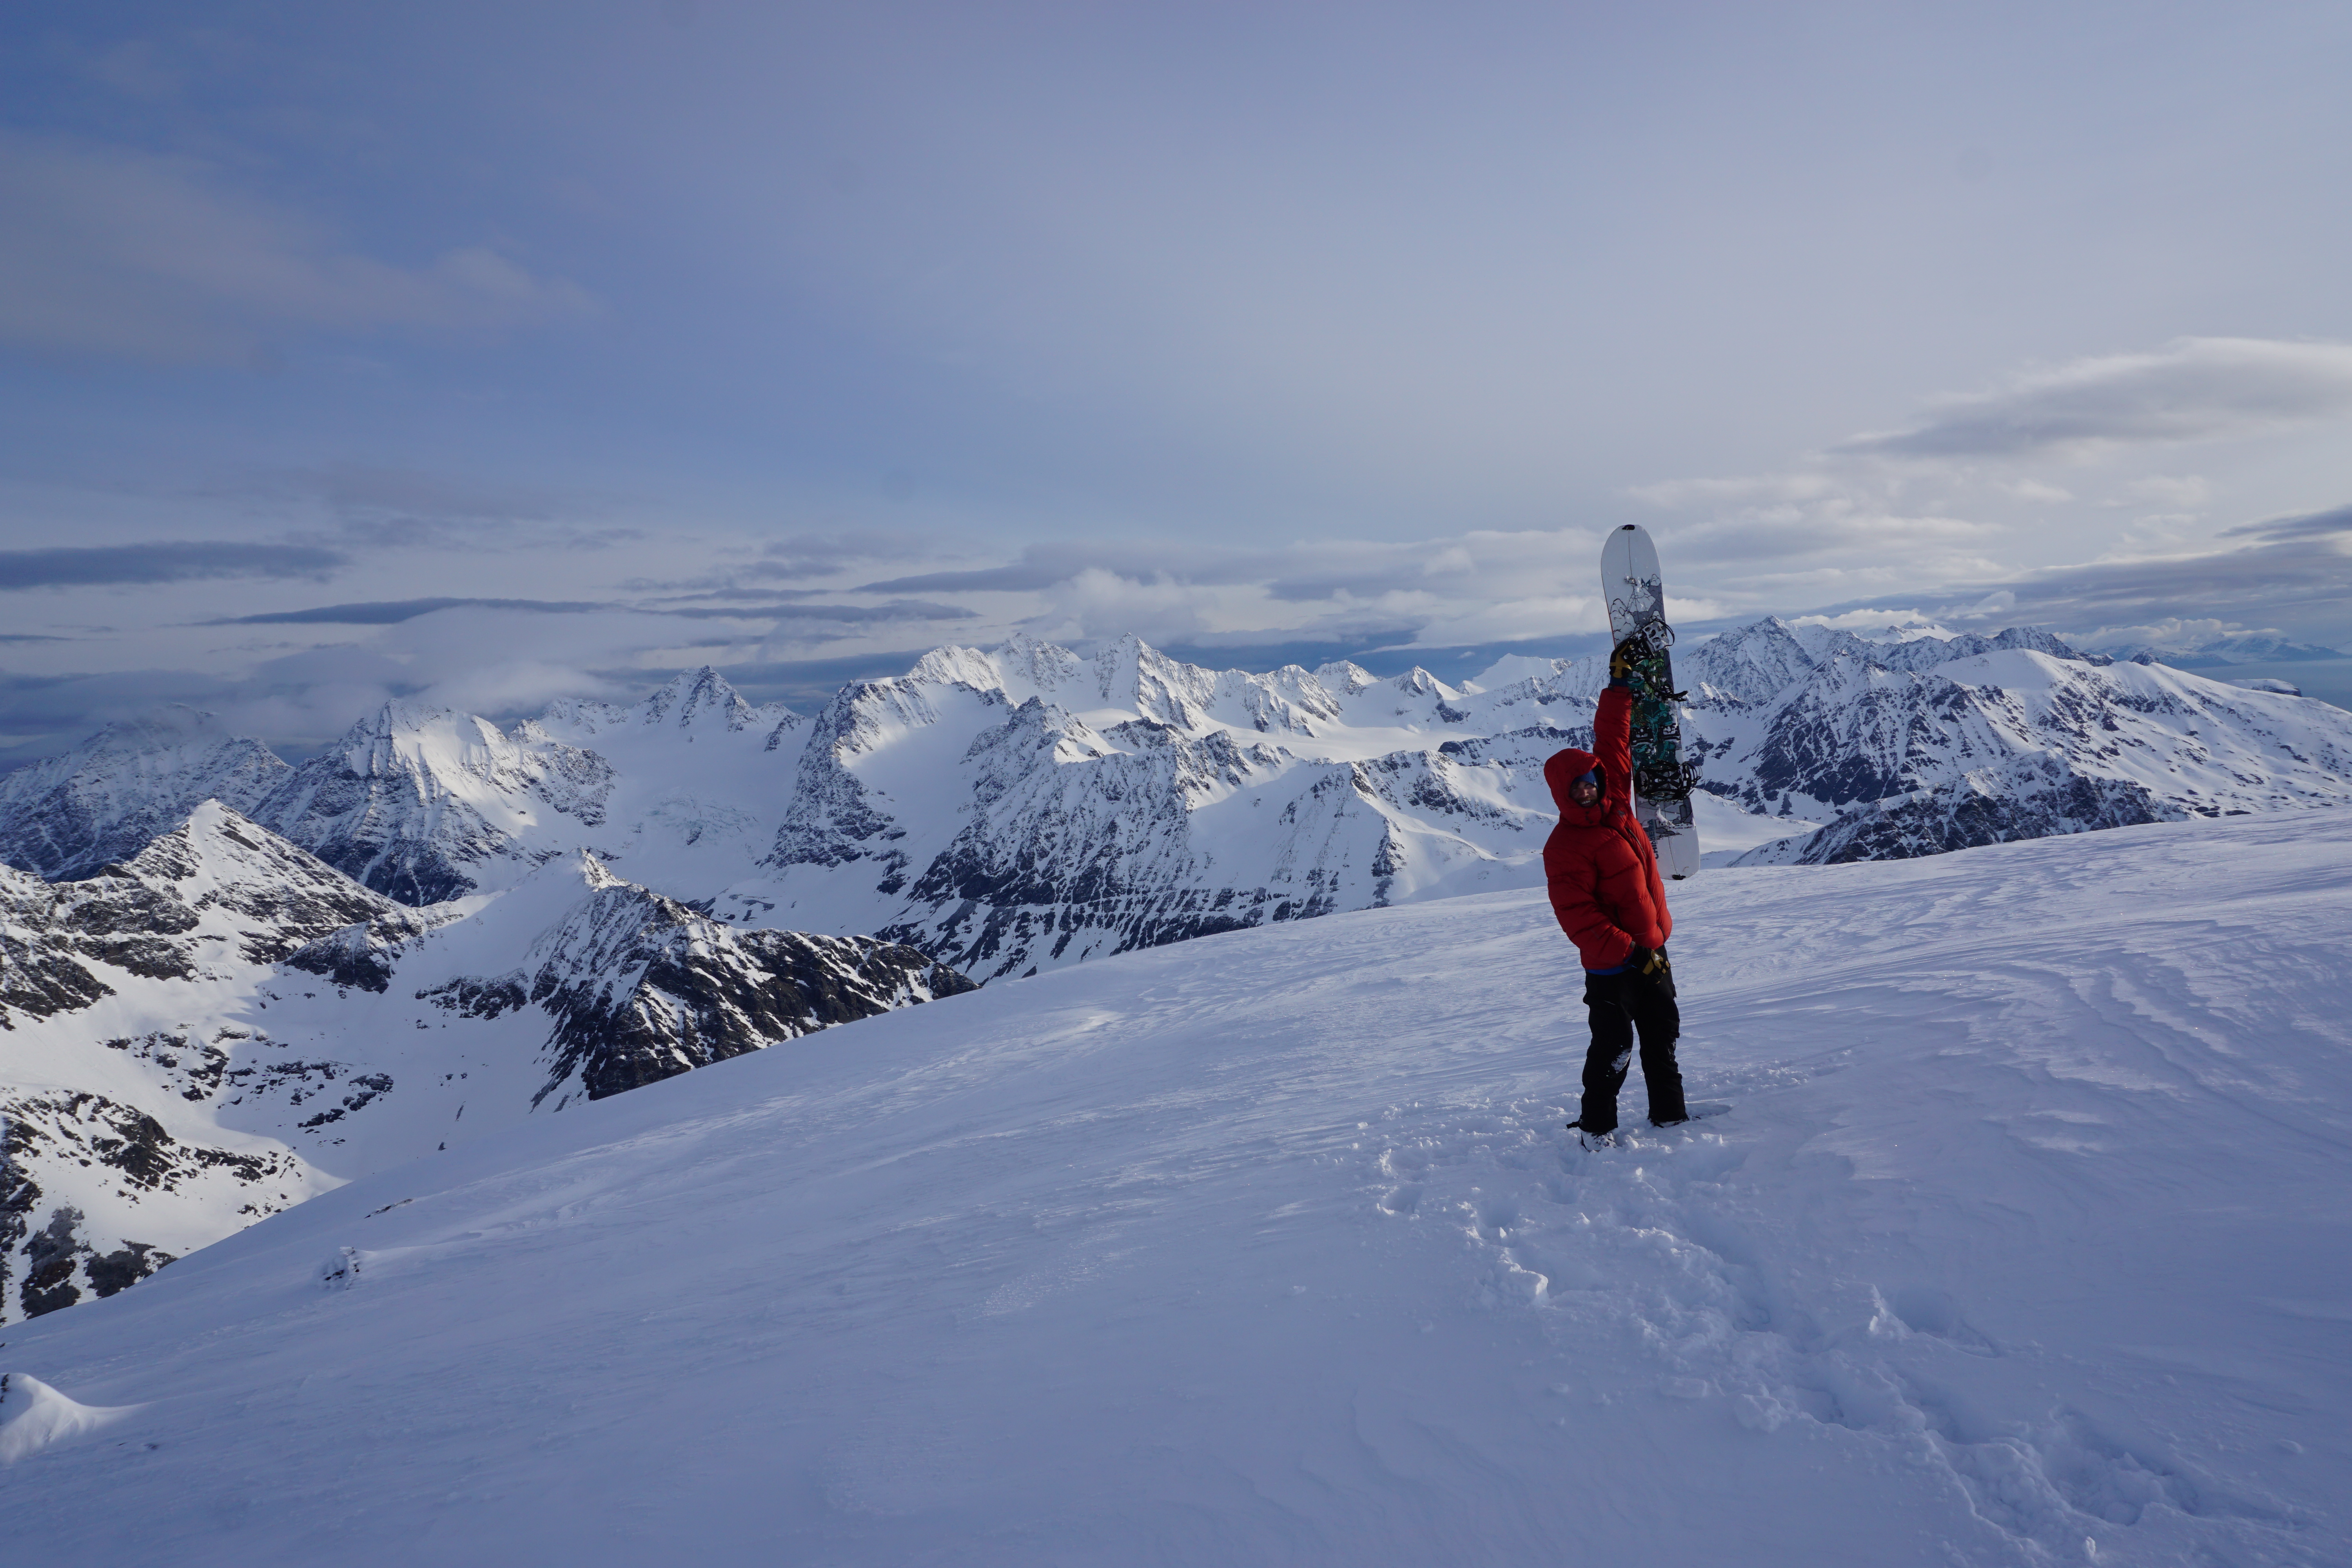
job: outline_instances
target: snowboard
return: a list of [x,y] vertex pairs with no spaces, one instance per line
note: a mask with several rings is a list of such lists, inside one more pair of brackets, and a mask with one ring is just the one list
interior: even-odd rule
[[1700,849],[1691,796],[1696,772],[1681,753],[1679,692],[1674,689],[1670,651],[1674,635],[1665,619],[1661,570],[1654,544],[1643,528],[1629,523],[1611,532],[1604,544],[1601,561],[1602,597],[1609,612],[1613,640],[1621,648],[1630,641],[1636,645],[1629,681],[1633,689],[1632,742],[1635,816],[1654,847],[1661,871],[1671,879],[1686,879],[1700,868]]

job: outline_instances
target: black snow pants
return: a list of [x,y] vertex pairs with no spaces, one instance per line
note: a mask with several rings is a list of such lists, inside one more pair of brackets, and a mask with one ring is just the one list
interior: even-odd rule
[[1612,1131],[1618,1124],[1617,1099],[1633,1057],[1636,1028],[1640,1038],[1640,1058],[1648,1096],[1649,1119],[1660,1126],[1685,1120],[1687,1112],[1675,1049],[1679,1033],[1679,1015],[1671,971],[1664,968],[1652,976],[1628,972],[1612,974],[1587,973],[1584,998],[1590,1016],[1591,1042],[1583,1069],[1579,1126],[1590,1132]]

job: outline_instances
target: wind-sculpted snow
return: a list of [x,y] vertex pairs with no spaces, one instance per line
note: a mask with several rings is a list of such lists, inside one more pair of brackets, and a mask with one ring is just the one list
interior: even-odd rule
[[1564,1134],[1583,1043],[1572,953],[1531,889],[1284,922],[1066,968],[751,1055],[380,1172],[178,1262],[138,1289],[11,1329],[0,1369],[70,1410],[109,1412],[102,1430],[56,1422],[0,1447],[0,1517],[26,1561],[211,1564],[498,1563],[1672,1563],[1761,1568],[2231,1564],[2310,1568],[2352,1561],[2352,1321],[2343,1168],[2352,1151],[2352,813],[2321,810],[2164,824],[1887,863],[1719,871],[1675,889],[1689,1091],[1727,1112],[1588,1154]]

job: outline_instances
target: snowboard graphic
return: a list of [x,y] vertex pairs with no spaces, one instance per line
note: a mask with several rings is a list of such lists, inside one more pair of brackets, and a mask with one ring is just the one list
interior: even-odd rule
[[1633,665],[1628,676],[1634,693],[1632,734],[1636,816],[1654,844],[1662,873],[1674,879],[1687,879],[1699,868],[1700,850],[1691,800],[1696,771],[1680,754],[1679,693],[1674,689],[1670,653],[1674,635],[1664,617],[1662,575],[1655,546],[1643,529],[1629,523],[1612,531],[1604,542],[1601,577],[1614,640],[1621,648],[1632,641]]

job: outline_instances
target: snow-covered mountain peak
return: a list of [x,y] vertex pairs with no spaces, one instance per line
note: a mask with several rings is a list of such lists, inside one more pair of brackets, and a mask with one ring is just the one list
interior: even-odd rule
[[510,882],[536,860],[519,842],[563,823],[574,833],[600,825],[615,774],[607,760],[528,723],[509,735],[486,719],[422,703],[395,700],[354,725],[338,743],[296,771],[256,807],[256,818],[282,836],[310,847],[347,875],[404,903],[427,904]]
[[1461,689],[1465,693],[1475,695],[1489,693],[1532,679],[1547,679],[1564,672],[1572,660],[1526,655],[1507,655],[1500,658],[1464,683]]
[[590,890],[599,890],[609,887],[628,885],[625,879],[614,874],[593,851],[583,849],[576,852],[574,871]]
[[163,704],[132,718],[110,722],[76,749],[79,754],[127,760],[193,744],[213,745],[241,739],[214,712],[184,703]]
[[1380,683],[1380,678],[1352,661],[1339,660],[1323,664],[1312,672],[1318,683],[1333,695],[1343,698],[1352,696]]
[[512,775],[520,757],[518,747],[489,720],[414,700],[394,699],[353,724],[331,750],[340,755],[346,769],[358,776],[425,775],[446,781],[460,773],[496,783]]
[[1827,647],[1827,628],[1804,628],[1823,635],[1808,639],[1779,617],[1769,616],[1725,632],[1691,649],[1682,651],[1676,660],[1676,678],[1698,701],[1763,702],[1812,672],[1821,662],[1814,647]]
[[221,798],[241,810],[251,811],[292,771],[260,742],[234,734],[215,714],[183,704],[172,704],[102,729],[68,752],[0,777],[0,860],[53,879],[86,876],[107,862],[131,855],[206,798]]
[[[740,731],[760,722],[761,714],[716,670],[706,665],[696,670],[682,672],[667,686],[647,697],[638,707],[642,723],[666,723],[684,731],[714,724],[728,731]],[[776,719],[790,711],[778,706]]]
[[1682,653],[1676,659],[1676,678],[1700,704],[1757,705],[1769,702],[1794,685],[1843,663],[1894,670],[1917,671],[1997,650],[2031,649],[2058,659],[2092,664],[2106,663],[2105,656],[2083,653],[2052,633],[2030,627],[2011,627],[1994,636],[1947,633],[1920,626],[1894,628],[1917,635],[1865,637],[1849,630],[1811,624],[1794,626],[1769,616],[1728,630]]
[[106,868],[108,872],[129,875],[154,885],[168,882],[184,886],[192,895],[256,880],[312,879],[331,869],[304,851],[268,832],[216,799],[208,799],[197,805],[178,827],[158,837],[128,861]]

